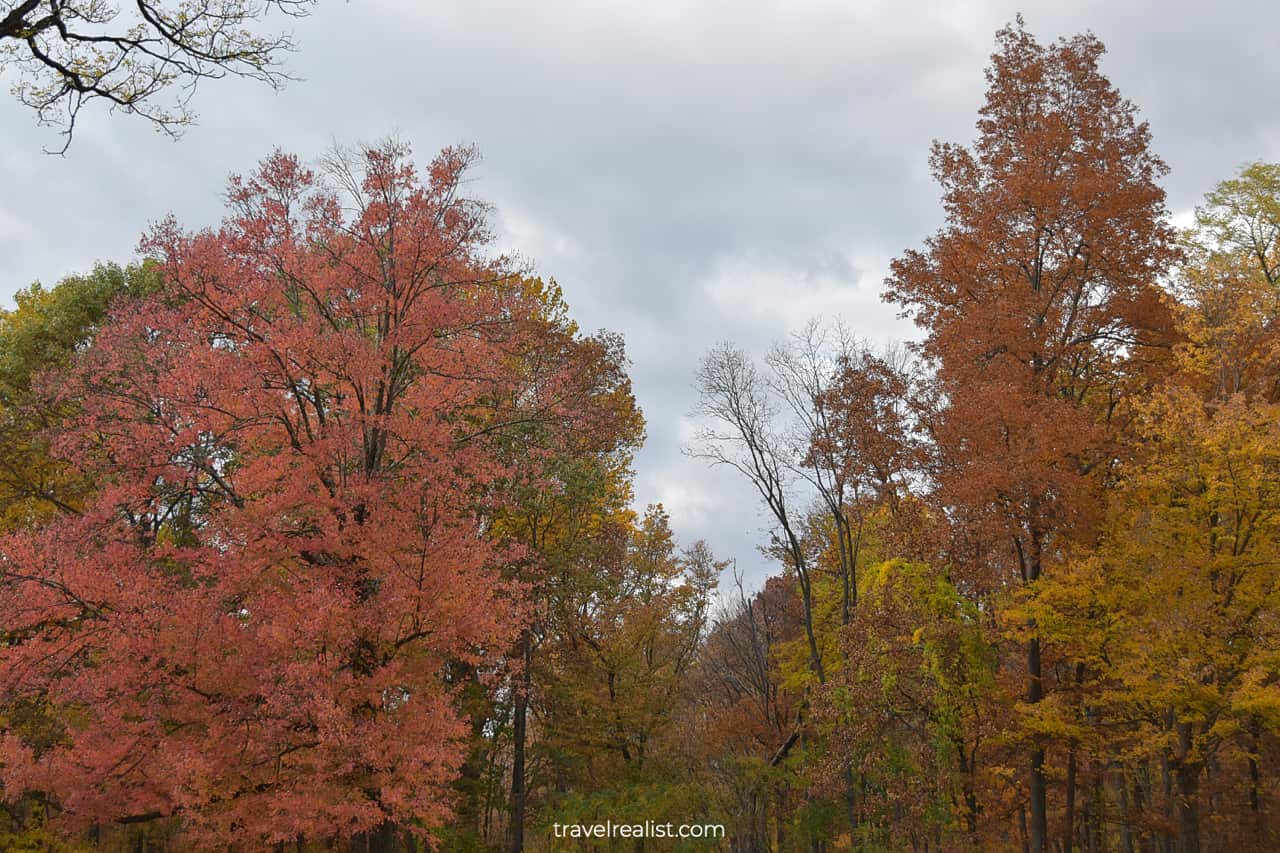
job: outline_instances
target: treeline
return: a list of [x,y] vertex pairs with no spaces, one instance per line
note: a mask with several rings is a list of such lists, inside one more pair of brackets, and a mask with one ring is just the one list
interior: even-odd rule
[[[1209,193],[1188,230],[1170,227],[1148,128],[1098,69],[1103,46],[1090,35],[1041,45],[1018,24],[1000,31],[973,146],[935,145],[932,161],[947,218],[940,231],[893,263],[885,294],[921,327],[918,344],[877,352],[835,323],[815,321],[759,361],[730,343],[712,349],[696,373],[702,431],[688,448],[758,496],[772,529],[762,548],[780,570],[755,590],[702,542],[681,550],[662,507],[633,511],[632,459],[645,430],[617,335],[580,331],[556,286],[489,252],[488,208],[461,193],[472,151],[448,149],[419,174],[398,142],[329,155],[314,172],[283,153],[230,184],[225,221],[197,233],[165,220],[143,241],[147,261],[24,289],[0,325],[0,847],[17,850],[624,850],[556,839],[553,824],[721,823],[727,837],[676,849],[1142,851],[1248,850],[1280,846],[1276,813],[1280,720],[1280,554],[1280,166],[1253,164]],[[634,840],[625,849],[670,850],[670,842]]]

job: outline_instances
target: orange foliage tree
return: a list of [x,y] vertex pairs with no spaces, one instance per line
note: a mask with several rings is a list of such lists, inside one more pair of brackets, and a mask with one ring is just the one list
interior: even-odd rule
[[[937,144],[930,162],[942,189],[947,224],[920,249],[893,262],[887,295],[926,331],[919,351],[933,365],[940,407],[929,425],[936,453],[931,470],[936,515],[961,532],[944,558],[963,588],[982,597],[996,595],[1011,586],[1032,585],[1096,537],[1100,496],[1118,452],[1125,402],[1144,382],[1144,365],[1153,344],[1166,342],[1168,320],[1157,278],[1178,256],[1165,221],[1164,194],[1155,182],[1166,166],[1148,150],[1150,131],[1098,68],[1104,46],[1088,34],[1042,46],[1018,23],[999,32],[974,146]],[[1046,739],[1030,725],[1025,800],[1029,810],[1028,846],[1036,853],[1048,847]],[[1047,690],[1041,635],[1032,626],[1014,641],[1021,647],[1024,699],[1030,713]]]

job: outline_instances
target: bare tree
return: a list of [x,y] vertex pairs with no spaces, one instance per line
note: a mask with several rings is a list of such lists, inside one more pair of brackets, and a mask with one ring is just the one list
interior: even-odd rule
[[[867,344],[856,341],[839,321],[829,326],[813,319],[785,344],[774,345],[766,360],[772,371],[768,382],[775,395],[784,402],[792,416],[790,464],[798,476],[811,485],[819,500],[812,526],[818,528],[820,541],[834,540],[841,595],[841,625],[849,626],[857,604],[858,564],[863,555],[869,512],[896,491],[894,482],[906,465],[907,430],[904,414],[909,384],[899,359],[891,352],[881,358]],[[846,813],[852,830],[857,831],[856,791],[852,764],[844,764]]]
[[842,457],[842,445],[836,434],[838,423],[832,417],[828,398],[833,379],[839,365],[848,362],[855,345],[843,326],[837,323],[832,329],[813,319],[786,344],[775,345],[766,358],[771,371],[769,385],[789,409],[793,417],[789,463],[795,472],[812,486],[834,529],[842,595],[842,624],[849,624],[857,595],[856,572],[864,525],[858,478],[850,478],[850,467]]
[[701,399],[694,413],[707,421],[686,452],[717,465],[725,465],[743,474],[756,490],[775,521],[774,544],[796,577],[803,604],[803,620],[810,653],[810,668],[820,683],[826,683],[825,671],[814,628],[811,563],[804,540],[802,520],[794,508],[794,468],[785,437],[779,432],[777,408],[770,396],[768,384],[744,351],[724,342],[711,350],[701,363],[696,377]]

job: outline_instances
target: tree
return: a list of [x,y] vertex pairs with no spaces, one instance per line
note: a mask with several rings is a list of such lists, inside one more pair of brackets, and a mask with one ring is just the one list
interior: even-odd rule
[[[39,123],[63,128],[63,153],[70,145],[79,111],[95,99],[147,119],[162,131],[174,136],[195,118],[188,105],[199,81],[231,75],[259,80],[277,88],[288,78],[279,66],[279,55],[294,48],[288,35],[254,33],[253,27],[272,11],[295,17],[306,14],[312,0],[138,0],[134,14],[122,21],[120,8],[106,0],[10,0],[0,21],[0,72],[10,70],[18,77],[14,87],[18,100],[35,111]],[[172,99],[162,102],[161,97],[174,92]]]
[[648,765],[664,757],[653,749],[664,729],[669,726],[674,702],[680,696],[703,634],[710,598],[723,565],[715,560],[704,543],[697,543],[685,554],[677,552],[666,512],[656,504],[626,530],[624,544],[608,560],[593,565],[553,593],[555,607],[563,613],[554,623],[562,632],[551,651],[558,671],[550,690],[560,694],[560,701],[548,709],[547,734],[574,755],[569,763],[580,783],[569,790],[618,789],[644,779]]
[[[899,304],[927,333],[919,350],[935,367],[940,411],[929,425],[936,450],[933,499],[938,513],[962,531],[972,553],[955,571],[962,586],[991,596],[1011,584],[1033,585],[1073,551],[1096,540],[1100,494],[1112,467],[1127,400],[1145,385],[1144,364],[1168,349],[1170,324],[1157,279],[1178,257],[1165,217],[1164,194],[1155,182],[1166,166],[1148,150],[1150,130],[1098,69],[1104,46],[1090,34],[1041,46],[1019,22],[998,32],[974,148],[938,143],[930,161],[942,191],[947,224],[920,249],[893,262],[886,298]],[[1046,743],[1036,735],[1029,746],[1029,846],[1034,853],[1048,848]],[[1031,629],[1023,642],[1026,706],[1040,702],[1046,691],[1040,634]]]
[[[832,331],[813,320],[786,345],[775,346],[768,356],[771,389],[792,414],[794,432],[789,466],[817,492],[818,506],[807,523],[811,538],[826,539],[834,546],[823,549],[818,559],[832,554],[840,591],[839,626],[848,627],[857,606],[859,563],[866,560],[865,540],[868,533],[868,515],[880,500],[895,504],[898,487],[911,461],[905,414],[909,384],[902,367],[876,355],[864,344],[855,343],[838,323]],[[858,832],[855,782],[852,763],[845,770],[845,804],[851,832]]]
[[1204,392],[1207,396],[1224,400],[1238,393],[1251,399],[1280,400],[1280,348],[1277,344],[1277,321],[1280,317],[1280,168],[1275,164],[1254,163],[1244,168],[1237,177],[1221,182],[1196,210],[1196,225],[1182,235],[1188,259],[1173,282],[1181,304],[1180,319],[1187,341],[1182,350],[1185,380],[1207,382]]
[[93,484],[51,456],[47,439],[75,409],[55,402],[58,376],[66,372],[75,353],[89,345],[105,317],[113,299],[126,296],[142,296],[158,289],[158,276],[153,264],[122,267],[101,264],[86,276],[69,276],[49,290],[37,283],[15,294],[16,309],[0,312],[0,532],[26,526],[60,512],[76,512]]
[[[881,358],[851,338],[839,323],[830,328],[814,320],[786,343],[775,345],[766,358],[767,372],[760,374],[747,354],[726,344],[716,348],[704,360],[699,371],[700,413],[707,421],[690,453],[733,468],[751,482],[776,524],[768,550],[794,573],[801,600],[808,660],[797,671],[802,683],[822,685],[842,663],[838,632],[852,621],[857,603],[859,566],[867,560],[868,516],[880,501],[895,504],[912,459],[907,412],[909,380],[898,358]],[[851,764],[846,766],[843,796],[850,831],[857,833],[857,797]],[[797,706],[796,728],[770,759],[776,766],[800,742],[805,704]],[[815,500],[806,512],[796,488],[807,486]],[[811,748],[820,747],[814,731],[805,730]]]
[[[91,476],[55,457],[49,442],[78,410],[74,401],[58,401],[58,390],[77,352],[90,347],[114,300],[156,292],[160,280],[153,263],[127,266],[97,265],[90,274],[68,276],[48,290],[37,283],[16,293],[14,310],[0,311],[0,534],[20,530],[60,515],[79,513],[96,486]],[[24,797],[4,804],[9,823],[0,832],[0,845],[15,849],[64,849],[48,825],[48,811],[33,797]],[[10,725],[23,729],[37,748],[49,748],[58,726],[41,702],[20,702],[0,709]]]
[[795,477],[794,451],[777,424],[778,408],[768,384],[747,353],[728,344],[717,346],[704,358],[698,372],[699,403],[696,413],[708,422],[687,452],[715,464],[728,466],[744,476],[760,496],[776,525],[772,546],[795,575],[801,597],[810,668],[818,683],[826,682],[825,670],[814,622],[812,558],[803,527],[804,518],[796,506],[792,483]]
[[1237,177],[1220,182],[1206,197],[1204,204],[1196,209],[1196,225],[1202,245],[1215,245],[1218,251],[1241,256],[1257,269],[1269,284],[1280,282],[1280,164],[1255,162],[1242,169]]
[[1103,551],[1100,584],[1110,591],[1112,699],[1125,702],[1112,716],[1133,721],[1132,738],[1162,768],[1167,794],[1162,815],[1179,853],[1201,850],[1206,775],[1213,782],[1229,774],[1223,766],[1248,767],[1235,786],[1219,785],[1216,808],[1240,847],[1269,847],[1275,840],[1256,833],[1263,787],[1257,762],[1261,731],[1274,732],[1280,720],[1280,692],[1275,669],[1280,636],[1274,617],[1280,604],[1280,475],[1280,412],[1274,404],[1250,404],[1243,395],[1208,406],[1189,389],[1170,388],[1151,398],[1140,423],[1149,451],[1132,467],[1114,503],[1114,532]]
[[905,409],[909,399],[909,382],[902,365],[893,363],[895,356],[879,357],[865,345],[854,341],[839,323],[831,330],[813,320],[786,344],[773,347],[767,359],[770,370],[768,385],[790,413],[794,427],[787,466],[812,487],[832,529],[841,588],[841,625],[849,624],[856,604],[858,564],[868,508],[880,500],[892,502],[912,461]]
[[471,152],[446,149],[420,180],[401,144],[388,144],[330,160],[334,190],[294,158],[278,153],[229,187],[230,214],[219,229],[188,234],[171,221],[159,225],[145,244],[162,262],[166,291],[118,308],[64,383],[64,396],[82,405],[53,448],[102,484],[82,513],[0,539],[1,695],[6,706],[35,702],[48,708],[55,725],[50,745],[7,723],[2,744],[4,795],[36,794],[66,829],[179,816],[189,845],[234,838],[251,849],[283,841],[364,836],[379,843],[399,832],[429,835],[447,819],[467,728],[454,705],[461,687],[448,677],[451,666],[496,667],[524,621],[519,591],[500,570],[520,554],[489,539],[495,487],[506,473],[493,444],[508,428],[551,412],[511,407],[510,399],[554,407],[555,394],[533,395],[509,369],[513,355],[536,346],[524,335],[540,308],[500,259],[486,259],[486,207],[458,193]]
[[[560,415],[558,420],[540,417],[509,431],[501,449],[513,473],[502,486],[503,497],[494,522],[493,536],[517,543],[526,556],[513,565],[512,576],[528,589],[533,611],[513,656],[518,665],[509,690],[511,745],[510,848],[522,851],[530,797],[527,763],[530,709],[546,699],[547,686],[557,675],[541,661],[542,645],[565,630],[563,620],[574,615],[556,606],[560,590],[574,588],[578,579],[591,576],[619,548],[625,547],[626,531],[632,523],[631,458],[643,437],[643,420],[631,392],[622,338],[605,333],[584,337],[568,319],[558,287],[538,284],[535,289],[545,306],[543,327],[536,335],[538,346],[520,357],[517,370],[531,379],[532,399]],[[544,382],[543,378],[564,377],[566,381]],[[507,725],[505,709],[498,724]]]
[[771,762],[793,727],[800,693],[785,690],[778,660],[780,645],[803,642],[802,616],[792,577],[771,577],[755,595],[748,595],[737,572],[733,597],[723,604],[699,652],[692,686],[684,710],[687,751],[697,766],[696,774],[727,821],[737,849],[769,851],[769,816],[772,811],[778,849],[786,849],[783,830],[786,823],[786,791],[795,775]]
[[[1235,847],[1272,846],[1275,837],[1264,823],[1263,745],[1276,731],[1280,701],[1274,670],[1279,638],[1274,621],[1280,585],[1275,549],[1280,532],[1280,465],[1275,452],[1280,421],[1276,398],[1278,357],[1275,260],[1279,185],[1276,167],[1256,162],[1214,189],[1197,212],[1197,227],[1183,236],[1189,258],[1177,277],[1177,317],[1186,338],[1178,348],[1177,370],[1137,410],[1138,449],[1113,495],[1106,542],[1093,561],[1093,586],[1107,590],[1105,647],[1113,666],[1101,668],[1110,716],[1129,721],[1128,742],[1110,743],[1113,752],[1135,753],[1162,767],[1164,797],[1136,797],[1147,820],[1176,842],[1177,851],[1199,851],[1204,837],[1203,817],[1225,824]],[[1060,623],[1067,594],[1058,590],[1051,608],[1036,604]]]
[[873,565],[863,589],[864,603],[841,639],[849,662],[824,690],[818,713],[839,745],[837,754],[853,760],[864,797],[860,806],[862,843],[892,849],[919,849],[925,839],[937,838],[946,850],[976,845],[982,786],[979,755],[993,735],[991,700],[994,691],[994,658],[978,609],[938,569],[894,559]]

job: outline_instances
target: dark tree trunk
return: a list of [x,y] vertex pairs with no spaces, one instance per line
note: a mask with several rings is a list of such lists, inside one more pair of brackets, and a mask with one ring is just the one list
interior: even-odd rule
[[810,655],[810,665],[820,684],[825,684],[825,674],[813,624],[813,605],[811,585],[802,547],[794,534],[788,528],[787,533],[792,561],[797,573],[797,577],[802,599],[802,614]]
[[1196,764],[1187,764],[1179,767],[1175,775],[1177,783],[1178,793],[1176,808],[1178,819],[1178,853],[1200,853],[1199,782],[1200,766]]
[[[1132,812],[1136,810],[1136,805],[1140,800],[1138,796],[1134,797],[1135,806],[1131,808],[1129,793],[1129,781],[1122,772],[1119,782],[1121,818],[1121,853],[1134,853],[1134,846],[1132,828],[1133,823]],[[1134,783],[1136,789],[1137,785],[1136,779]]]
[[[1047,816],[1046,781],[1044,769],[1045,751],[1042,744],[1037,742],[1031,753],[1030,768],[1030,804],[1029,848],[1032,853],[1045,853],[1047,838]],[[1028,683],[1027,700],[1030,705],[1040,702],[1043,696],[1041,664],[1040,641],[1038,636],[1034,636],[1029,640],[1028,653]]]
[[524,829],[527,799],[525,762],[528,698],[531,678],[532,640],[529,629],[525,629],[520,639],[523,668],[520,677],[520,683],[514,697],[513,748],[511,791],[511,853],[521,853],[524,849]]
[[777,803],[775,820],[777,848],[778,851],[785,851],[788,849],[786,843],[786,836],[784,823],[785,807],[785,792],[780,786],[777,792]]
[[856,788],[852,762],[847,760],[844,767],[845,794],[847,815],[851,836],[851,843],[856,845],[858,832],[858,822],[856,796]]
[[1250,739],[1250,747],[1247,761],[1250,782],[1249,793],[1249,805],[1256,821],[1260,813],[1260,779],[1259,752],[1261,747],[1260,740],[1260,726],[1257,718],[1252,718],[1249,725]]
[[1076,751],[1074,745],[1069,749],[1065,797],[1065,826],[1062,847],[1063,853],[1072,853],[1075,834],[1075,802],[1077,769],[1076,762]]

